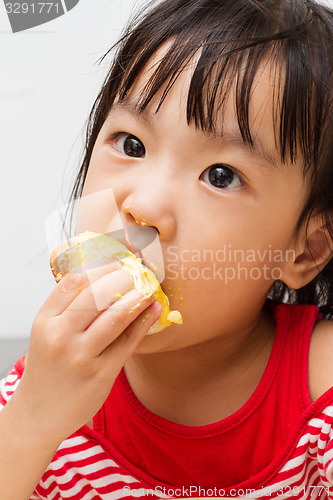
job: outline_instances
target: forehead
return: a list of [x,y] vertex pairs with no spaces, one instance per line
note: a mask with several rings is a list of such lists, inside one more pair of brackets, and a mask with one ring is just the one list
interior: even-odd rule
[[[161,86],[155,85],[165,63],[164,59],[170,47],[171,42],[167,42],[151,57],[132,85],[124,99],[118,96],[112,109],[124,110],[130,112],[148,123],[158,118],[160,112],[168,113],[173,123],[186,120],[189,125],[193,125],[206,135],[207,139],[217,139],[228,140],[254,150],[267,160],[268,166],[280,164],[280,154],[276,129],[277,118],[279,114],[278,103],[278,90],[281,85],[281,72],[279,72],[280,78],[276,77],[276,65],[271,63],[267,58],[262,61],[254,76],[248,98],[248,109],[241,112],[237,99],[241,90],[237,79],[229,80],[233,75],[226,75],[221,83],[216,96],[214,110],[210,109],[209,95],[210,89],[203,95],[201,111],[203,115],[213,114],[213,124],[211,128],[205,123],[196,122],[195,117],[189,115],[189,100],[193,85],[193,77],[200,58],[201,50],[197,52],[187,64],[183,66],[173,79],[165,80]],[[250,139],[243,133],[244,125],[248,125],[251,135]],[[154,91],[149,102],[145,102],[148,93],[154,87]],[[244,75],[247,70],[245,60],[240,71]],[[216,68],[215,73],[220,69]]]

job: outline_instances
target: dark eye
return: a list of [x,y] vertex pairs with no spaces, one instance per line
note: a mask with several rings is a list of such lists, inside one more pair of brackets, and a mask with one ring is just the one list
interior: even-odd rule
[[119,133],[114,137],[114,141],[117,147],[116,147],[121,153],[131,157],[142,158],[145,156],[145,148],[142,142],[136,137],[132,135],[124,133]]
[[214,164],[206,169],[202,174],[201,177],[202,180],[210,184],[214,187],[222,189],[229,188],[237,188],[243,186],[242,180],[235,172],[232,168],[227,165],[223,164]]

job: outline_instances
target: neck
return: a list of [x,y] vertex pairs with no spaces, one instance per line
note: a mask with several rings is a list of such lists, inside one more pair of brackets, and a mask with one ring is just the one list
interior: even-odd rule
[[[199,401],[205,398],[209,407],[208,399],[212,396],[212,408],[216,403],[216,394],[224,394],[224,404],[228,398],[228,393],[234,405],[242,404],[241,397],[249,398],[258,383],[267,364],[274,338],[275,324],[270,312],[265,308],[247,329],[237,334],[218,337],[199,344],[174,351],[150,354],[134,354],[126,363],[125,372],[133,391],[147,408],[156,413],[176,421],[182,419],[171,415],[163,406],[187,404],[193,408],[195,400]],[[203,420],[210,418],[205,414]]]

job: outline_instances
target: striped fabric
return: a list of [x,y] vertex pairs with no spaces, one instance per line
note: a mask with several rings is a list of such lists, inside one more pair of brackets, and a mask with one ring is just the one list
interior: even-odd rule
[[[221,496],[255,498],[301,499],[318,500],[333,499],[333,405],[329,405],[318,415],[309,418],[308,422],[292,449],[292,454],[287,457],[283,466],[263,482],[251,488],[237,489],[229,488],[225,490],[219,489],[204,491],[192,491],[175,487],[157,486],[158,482],[154,477],[151,481],[137,477],[114,459],[98,439],[98,434],[86,427],[81,428],[61,444],[30,499],[35,500],[45,499],[52,500],[68,499],[73,500],[107,500],[132,499],[140,497],[157,498],[175,497],[176,498]],[[0,410],[8,402],[20,380],[20,375],[13,368],[0,383]]]

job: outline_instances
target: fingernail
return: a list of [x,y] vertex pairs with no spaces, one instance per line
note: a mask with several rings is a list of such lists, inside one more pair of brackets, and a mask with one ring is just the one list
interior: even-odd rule
[[161,314],[162,310],[162,306],[158,301],[154,301],[149,308],[150,315],[159,318],[159,317]]
[[161,314],[162,310],[162,307],[160,303],[156,301],[154,301],[147,309],[143,321],[147,321],[152,324],[151,325],[155,323],[159,318]]

